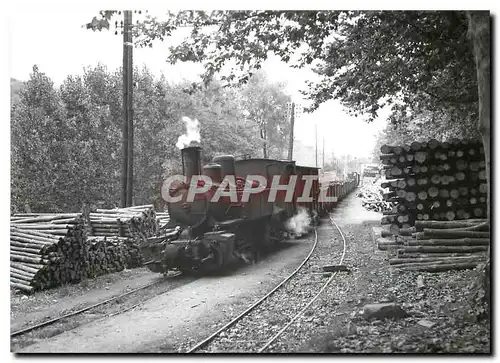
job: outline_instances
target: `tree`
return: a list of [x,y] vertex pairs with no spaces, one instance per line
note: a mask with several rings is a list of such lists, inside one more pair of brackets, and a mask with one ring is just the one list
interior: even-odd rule
[[179,103],[181,99],[179,88],[176,93],[163,79],[157,80],[146,67],[139,69],[134,69],[134,77],[137,81],[137,85],[134,91],[134,160],[134,204],[150,204],[160,193],[159,189],[161,177],[164,171],[164,164],[167,159],[174,159],[176,151],[175,144],[177,137],[183,132],[179,112],[182,108]]
[[[479,104],[479,116],[478,127],[482,135],[483,143],[485,152],[486,170],[488,189],[488,194],[487,212],[489,224],[491,216],[490,212],[491,204],[491,177],[490,132],[491,126],[490,109],[491,103],[490,74],[490,16],[489,11],[474,11],[468,13],[469,25],[469,33],[472,40],[476,67]],[[490,297],[490,289],[491,285],[490,274],[490,248],[488,248],[488,262],[478,271],[480,284],[478,285],[483,288],[484,294],[481,299],[481,293],[479,292],[477,301],[486,303],[488,314],[484,314],[489,317]]]
[[274,157],[279,159],[284,158],[284,152],[286,149],[286,143],[289,132],[290,126],[286,119],[286,104],[292,99],[283,92],[284,84],[269,84],[263,72],[254,73],[242,91],[242,105],[247,118],[252,121],[257,125],[261,143],[263,158]]
[[479,104],[479,111],[478,128],[482,136],[485,151],[486,171],[488,179],[488,217],[490,214],[490,200],[491,192],[490,173],[491,167],[490,144],[490,131],[491,127],[490,108],[491,104],[490,75],[490,16],[489,11],[474,11],[468,13],[469,23],[469,33],[473,44],[475,64],[475,69],[477,76],[477,89]]
[[[118,135],[119,129],[110,112],[110,106],[106,103],[107,99],[106,90],[102,89],[109,77],[99,65],[96,69],[87,69],[83,76],[69,76],[62,84],[60,90],[61,97],[65,105],[66,114],[61,142],[66,145],[66,173],[60,173],[62,179],[57,183],[62,193],[67,193],[65,200],[71,201],[76,205],[72,208],[80,208],[84,204],[100,208],[116,205],[115,200],[117,181],[113,172],[118,167],[116,151],[119,140]],[[100,94],[102,98],[96,98]]]
[[19,102],[13,106],[11,113],[11,184],[12,210],[20,212],[28,210],[37,211],[51,211],[58,212],[61,199],[57,185],[58,168],[64,161],[64,147],[61,143],[61,131],[64,118],[64,111],[61,99],[53,86],[53,82],[35,65],[29,79],[21,91]]
[[11,104],[14,104],[20,101],[20,93],[22,89],[24,86],[24,82],[12,78],[10,79],[11,93]]
[[[391,105],[395,110],[420,111],[424,108],[438,113],[444,108],[461,115],[468,115],[477,101],[476,79],[474,70],[470,66],[473,59],[471,45],[467,38],[467,20],[465,12],[398,11],[215,11],[210,13],[197,11],[187,11],[169,14],[168,20],[160,21],[152,18],[139,24],[135,29],[141,45],[152,45],[153,40],[170,35],[177,27],[187,24],[193,26],[190,36],[180,44],[171,48],[170,62],[191,61],[204,62],[206,69],[205,78],[209,79],[231,59],[245,72],[237,80],[247,82],[252,68],[259,68],[270,52],[277,54],[284,62],[290,62],[299,67],[315,63],[321,81],[311,85],[306,93],[313,102],[311,110],[317,108],[321,103],[333,98],[338,99],[354,114],[368,115],[368,121],[377,116],[377,111],[384,105]],[[235,72],[223,78],[230,81],[237,78]]]

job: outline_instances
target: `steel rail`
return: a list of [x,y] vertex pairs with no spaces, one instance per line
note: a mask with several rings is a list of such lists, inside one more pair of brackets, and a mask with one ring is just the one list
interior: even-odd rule
[[[331,282],[332,282],[338,271],[334,271],[330,277],[317,294],[310,300],[308,304],[297,313],[285,326],[270,339],[266,343],[264,346],[259,349],[258,353],[261,353],[269,347],[275,340],[281,336],[283,332],[287,330],[306,310],[311,306]],[[343,264],[342,263],[345,257],[346,251],[346,240],[344,235],[334,220],[330,216],[330,220],[333,225],[335,225],[341,236],[343,241],[343,252],[339,264]]]
[[[66,314],[62,316],[45,321],[14,332],[10,334],[10,338],[17,336],[27,333],[36,329],[41,328],[45,326],[51,325],[63,319],[77,315],[89,310],[119,299],[126,296],[147,288],[165,281],[166,280],[158,280],[145,285],[122,294],[105,300],[70,313]],[[170,277],[176,277],[182,274],[178,274]]]
[[187,353],[192,353],[197,350],[209,343],[214,339],[221,333],[233,325],[247,315],[281,287],[284,284],[294,276],[304,265],[309,259],[317,246],[318,240],[317,230],[315,228],[315,240],[314,244],[309,253],[299,266],[287,277],[283,280],[274,288],[244,311],[214,333],[188,350]]

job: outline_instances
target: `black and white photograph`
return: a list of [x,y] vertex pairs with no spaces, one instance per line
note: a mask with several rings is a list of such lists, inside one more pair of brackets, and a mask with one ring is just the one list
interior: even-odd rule
[[206,4],[193,11],[188,4],[157,3],[153,8],[139,3],[118,8],[101,5],[13,7],[8,14],[7,31],[10,86],[4,147],[10,158],[10,184],[5,209],[10,205],[9,247],[10,299],[10,352],[12,360],[47,353],[173,355],[322,355],[492,355],[492,279],[491,256],[493,201],[492,71],[495,14],[492,9],[368,10],[303,9],[283,4],[271,9],[238,10]]

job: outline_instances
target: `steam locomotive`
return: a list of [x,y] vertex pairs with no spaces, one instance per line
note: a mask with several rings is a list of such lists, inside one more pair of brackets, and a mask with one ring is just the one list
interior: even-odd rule
[[[204,274],[223,269],[233,260],[240,259],[248,263],[258,259],[259,254],[271,250],[291,232],[286,228],[287,221],[299,212],[306,213],[309,220],[314,224],[318,223],[320,215],[328,212],[345,196],[359,184],[359,174],[342,183],[319,184],[318,168],[295,165],[295,161],[286,161],[258,158],[247,158],[237,159],[231,155],[215,156],[210,164],[201,167],[201,147],[191,146],[181,150],[182,163],[184,179],[174,181],[162,189],[162,195],[165,200],[171,200],[167,204],[172,231],[160,237],[149,238],[140,247],[146,266],[153,272],[165,273],[172,269],[177,269],[187,273]],[[287,185],[292,178],[296,178],[295,188],[287,196],[287,191],[272,184],[273,179],[281,185]],[[258,193],[248,193],[255,185],[254,175],[262,176],[265,181]],[[228,181],[233,181],[236,194],[234,198],[219,191],[228,185]],[[303,201],[299,197],[303,195],[304,189],[310,189],[309,200]],[[198,175],[209,177],[212,182],[210,186],[204,187],[204,179]],[[193,186],[203,191],[192,195]],[[322,201],[320,195],[328,196],[329,201]],[[313,181],[306,185],[308,176]],[[214,197],[218,194],[219,198],[214,203]]]

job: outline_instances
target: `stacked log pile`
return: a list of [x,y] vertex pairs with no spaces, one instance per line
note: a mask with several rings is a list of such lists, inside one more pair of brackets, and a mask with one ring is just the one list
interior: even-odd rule
[[398,269],[416,271],[438,272],[452,270],[473,269],[480,263],[486,261],[486,257],[490,244],[490,236],[489,225],[486,219],[471,219],[460,221],[415,221],[415,227],[402,231],[406,236],[392,236],[378,239],[378,249],[396,251],[396,258],[389,259],[389,264]]
[[128,237],[111,237],[89,236],[88,238],[89,250],[88,248],[89,254],[87,262],[87,277],[94,277],[105,274],[120,271],[125,268],[127,259],[127,252],[125,246]]
[[[89,213],[89,235],[103,237],[123,237],[120,239],[111,239],[115,242],[118,241],[123,247],[125,259],[124,267],[131,268],[141,266],[143,262],[139,247],[140,243],[150,237],[158,235],[159,231],[159,225],[152,205],[145,205],[126,208],[108,209],[99,209]],[[106,266],[94,267],[93,270],[107,270]],[[103,250],[105,247],[99,247],[98,250]],[[100,242],[105,244],[110,242]],[[100,241],[105,241],[101,238]]]
[[11,217],[10,240],[11,280],[11,286],[27,292],[35,290],[48,288],[69,282],[77,282],[86,276],[86,235],[84,219],[80,214],[17,214]]
[[70,282],[77,282],[86,277],[92,277],[129,268],[141,266],[143,262],[139,247],[141,242],[160,233],[160,226],[165,227],[169,220],[168,213],[162,213],[157,217],[151,205],[108,210],[100,209],[90,213],[84,218],[81,213],[51,214],[36,213],[24,214],[17,214],[11,217],[10,257],[11,261],[11,286],[26,292],[44,289]]
[[381,186],[389,191],[383,195],[384,200],[395,203],[394,207],[386,213],[381,222],[390,225],[391,232],[397,233],[399,229],[413,226],[415,221],[424,220],[449,221],[476,218],[486,218],[487,185],[484,156],[484,150],[480,141],[472,140],[453,140],[449,142],[439,142],[434,139],[427,142],[415,142],[410,145],[398,146],[382,145],[381,150],[382,154],[380,158],[384,165],[386,181]]
[[391,211],[393,207],[392,203],[383,199],[383,192],[384,190],[376,180],[375,182],[363,184],[363,185],[359,190],[356,195],[359,198],[361,198],[362,206],[366,209],[371,211],[380,212]]

